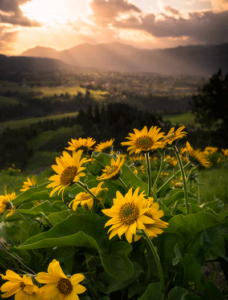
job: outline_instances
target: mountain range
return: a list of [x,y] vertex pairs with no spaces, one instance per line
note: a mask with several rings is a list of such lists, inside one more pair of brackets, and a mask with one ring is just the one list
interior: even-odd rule
[[150,50],[146,49],[140,49],[127,45],[116,42],[112,43],[108,43],[92,45],[93,44],[82,44],[67,50],[60,51],[50,48],[38,46],[21,53],[21,56],[38,57],[57,59],[62,61],[72,66],[87,68],[96,68],[106,70],[133,72],[151,72],[176,75],[196,75],[209,76],[214,73],[220,68],[226,73],[228,70],[228,43],[217,45],[208,45],[204,46],[200,45],[192,46],[182,46],[174,48],[160,49],[154,49]]

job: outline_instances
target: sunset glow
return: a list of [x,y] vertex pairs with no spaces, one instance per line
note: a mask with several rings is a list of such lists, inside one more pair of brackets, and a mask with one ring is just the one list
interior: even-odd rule
[[140,48],[166,48],[192,44],[216,44],[228,42],[228,8],[227,1],[221,0],[195,0],[191,1],[167,0],[73,0],[1,0],[0,5],[0,53],[11,55],[19,54],[29,48],[40,46],[48,47],[61,50],[73,47],[80,44],[87,43],[97,44],[99,43],[120,42]]
[[43,24],[52,26],[57,25],[68,24],[68,22],[77,20],[79,18],[84,19],[87,14],[91,12],[88,5],[86,1],[80,0],[64,0],[66,1],[60,0],[35,0],[26,3],[19,8],[23,11],[24,15],[30,19],[33,19]]

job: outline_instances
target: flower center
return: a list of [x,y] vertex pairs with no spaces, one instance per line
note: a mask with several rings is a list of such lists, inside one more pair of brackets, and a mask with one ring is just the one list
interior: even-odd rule
[[20,284],[21,289],[23,290],[25,287],[25,285],[22,281]]
[[22,282],[20,284],[21,289],[23,292],[24,293],[27,295],[34,295],[34,292],[33,291],[25,292],[24,289],[26,285]]
[[89,200],[93,197],[89,194],[84,193],[86,194],[82,195],[80,201],[81,201]]
[[118,168],[118,165],[113,165],[106,173],[108,175],[112,175],[110,174],[115,173]]
[[129,225],[133,224],[137,219],[139,215],[139,210],[137,206],[135,204],[131,203],[126,203],[122,205],[119,212],[119,216],[121,220],[124,224]]
[[66,168],[62,173],[60,177],[60,180],[61,184],[66,185],[70,184],[71,182],[72,184],[73,179],[74,179],[77,173],[77,167],[75,166],[70,166]]
[[142,149],[146,151],[151,148],[151,145],[152,147],[154,143],[152,139],[148,136],[142,136],[144,137],[139,137],[136,141],[136,147]]
[[57,287],[60,293],[65,294],[63,295],[68,295],[72,292],[73,288],[73,287],[69,279],[65,278],[61,278],[58,282],[58,286]]

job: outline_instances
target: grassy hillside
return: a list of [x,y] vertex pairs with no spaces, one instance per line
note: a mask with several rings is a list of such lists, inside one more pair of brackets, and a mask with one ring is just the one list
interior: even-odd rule
[[[86,88],[80,87],[79,85],[69,86],[46,87],[30,87],[28,83],[28,85],[20,85],[20,86],[16,83],[11,82],[7,81],[0,81],[0,89],[2,93],[5,93],[9,91],[12,93],[16,92],[21,94],[25,94],[33,92],[37,94],[37,97],[41,98],[42,97],[50,97],[56,95],[54,94],[59,95],[67,93],[70,95],[77,95],[78,92],[81,92],[82,94],[86,94]],[[96,99],[98,100],[102,99],[104,95],[107,95],[108,93],[107,91],[95,90],[90,90],[90,94]]]
[[170,122],[174,125],[179,124],[180,126],[184,125],[188,126],[192,125],[197,126],[197,125],[194,120],[194,115],[190,113],[182,113],[184,114],[179,114],[165,115],[163,116],[163,120],[168,121],[172,121]]
[[47,117],[34,118],[30,118],[19,120],[14,120],[0,123],[0,124],[3,128],[16,129],[27,127],[32,124],[38,123],[39,121],[52,120],[60,119],[68,117],[74,117],[78,115],[78,112],[74,112],[72,113],[68,113],[55,115],[45,116]]
[[[31,90],[35,92],[39,92],[43,93],[39,95],[39,97],[43,97],[44,96],[49,97],[55,95],[59,95],[67,93],[70,95],[77,95],[78,92],[80,92],[83,94],[87,93],[86,92],[86,88],[83,88],[79,86],[75,85],[76,86],[66,87],[35,87],[31,89]],[[93,98],[97,100],[99,100],[103,98],[103,96],[109,94],[107,93],[109,92],[97,90],[99,91],[90,90],[90,93]]]

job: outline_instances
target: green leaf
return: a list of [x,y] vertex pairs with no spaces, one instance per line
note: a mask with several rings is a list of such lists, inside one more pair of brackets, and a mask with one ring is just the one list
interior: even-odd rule
[[205,251],[207,250],[211,250],[215,253],[212,253],[222,257],[228,261],[227,257],[225,255],[225,246],[224,239],[222,235],[216,227],[212,227],[212,228],[205,229],[202,236],[201,241],[202,246]]
[[44,212],[46,216],[47,215],[54,212],[59,211],[59,209],[51,204],[48,200],[30,209],[17,209],[17,212],[24,215],[29,215],[33,216],[38,215],[41,213],[39,212]]
[[66,219],[56,225],[48,231],[37,235],[28,239],[22,246],[18,247],[18,249],[35,249],[53,247],[57,246],[61,247],[70,246],[81,247],[79,246],[96,248],[100,256],[101,261],[108,274],[119,280],[126,280],[132,276],[133,272],[133,266],[127,256],[132,249],[131,245],[122,241],[115,242],[113,237],[113,243],[108,247],[111,242],[109,240],[107,230],[104,226],[108,219],[106,216],[100,218],[97,214],[91,214],[77,215],[71,215]]
[[175,247],[178,243],[178,247],[181,252],[184,247],[185,247],[185,243],[184,238],[175,234],[168,233],[164,233],[162,234],[157,236],[156,239],[153,240],[154,245],[158,248],[157,249],[162,265],[167,265],[171,264],[173,259],[176,257],[175,252]]
[[181,287],[177,286],[174,288],[169,292],[167,300],[200,300],[200,298],[193,294],[188,292],[187,290]]
[[228,212],[225,213],[220,215],[215,214],[212,210],[208,209],[207,208],[207,213],[206,211],[188,215],[186,216],[181,215],[177,215],[170,219],[168,228],[164,228],[164,232],[176,234],[183,237],[186,241],[186,242],[190,241],[190,239],[198,233],[202,231],[207,228],[213,227],[221,222],[228,216]]
[[209,213],[215,217],[218,221],[218,222],[222,223],[228,216],[228,211],[223,212],[225,213],[218,214],[210,208],[207,207],[205,210],[205,212]]
[[202,297],[202,300],[225,300],[226,298],[222,296],[222,294],[220,290],[211,282],[210,282],[208,283],[207,283],[204,289]]
[[156,282],[158,283],[153,283],[149,284],[145,292],[138,300],[152,300],[150,299],[157,300],[162,300],[164,299],[164,295],[161,291],[161,286],[160,282]]
[[205,203],[200,206],[204,209],[209,208],[213,210],[213,211],[217,213],[221,213],[223,211],[224,207],[224,202],[220,200],[214,200],[216,201],[212,201],[207,203]]
[[59,223],[63,221],[65,219],[73,213],[69,210],[65,210],[63,211],[62,211],[50,214],[48,217],[52,225],[53,226],[54,226]]
[[[42,197],[44,197],[43,189],[44,191],[49,183],[45,183],[35,187],[31,188],[26,191],[22,193],[17,197],[13,200],[13,203],[16,207],[23,203],[25,201],[36,200],[40,199],[40,195],[42,195]],[[35,197],[34,193],[35,194],[39,192],[43,192],[40,194],[37,194]],[[48,195],[48,193],[46,190],[45,195]],[[47,199],[47,198],[43,198],[45,199]],[[38,197],[37,199],[35,198]],[[49,199],[49,196],[48,197]]]
[[201,269],[200,265],[196,262],[194,255],[185,254],[185,257],[184,257],[180,260],[182,265],[184,269],[184,276],[185,282],[195,282],[198,290],[201,290]]
[[100,274],[100,278],[102,279],[103,283],[100,281],[97,282],[97,285],[101,292],[105,294],[109,294],[118,290],[120,290],[128,286],[134,281],[138,278],[138,277],[143,271],[139,264],[135,263],[133,263],[134,267],[134,272],[131,278],[128,279],[123,281],[121,280],[113,280],[113,278],[110,278],[109,280],[109,284],[107,287],[103,282],[106,281],[107,281],[107,276],[109,275],[105,272],[102,274]]

